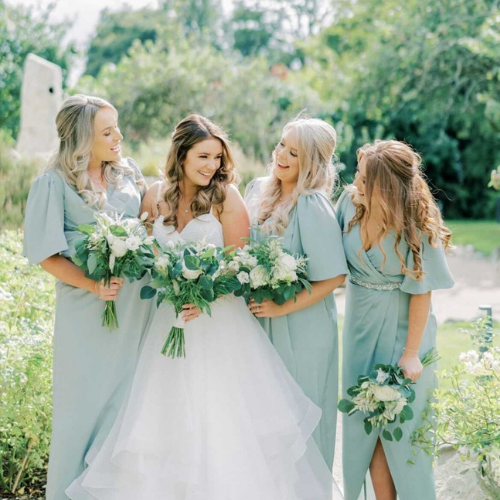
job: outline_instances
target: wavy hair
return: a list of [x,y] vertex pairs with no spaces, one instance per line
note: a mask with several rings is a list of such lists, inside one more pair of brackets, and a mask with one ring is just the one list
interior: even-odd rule
[[163,199],[166,206],[166,213],[163,224],[177,227],[177,212],[181,195],[180,184],[184,177],[183,164],[189,151],[195,144],[211,138],[220,140],[222,146],[222,154],[220,166],[215,173],[207,186],[200,187],[190,205],[190,209],[194,218],[209,212],[212,205],[222,205],[226,197],[226,188],[228,184],[235,184],[239,181],[236,169],[236,165],[227,135],[221,128],[205,117],[193,113],[177,124],[172,135],[172,143],[168,155],[165,168],[166,188],[163,194]]
[[273,158],[270,168],[270,176],[263,188],[258,222],[265,233],[272,233],[283,234],[289,222],[290,215],[297,203],[299,195],[309,195],[318,190],[330,196],[338,173],[332,162],[332,158],[336,147],[336,133],[334,128],[323,120],[311,118],[298,118],[286,124],[283,130],[283,134],[291,128],[295,128],[297,132],[297,145],[299,169],[297,184],[293,191],[291,199],[284,203],[279,203],[282,192],[281,180],[275,174],[277,162],[276,147],[273,153]]
[[[94,122],[97,112],[102,108],[107,107],[117,111],[110,103],[100,98],[78,94],[65,99],[56,117],[56,125],[60,143],[58,148],[51,156],[47,164],[46,171],[52,169],[57,170],[70,185],[74,187],[78,194],[83,198],[87,205],[103,208],[107,200],[106,191],[100,187],[96,187],[92,182],[88,174],[88,168],[94,137]],[[117,185],[124,175],[133,175],[137,184],[142,192],[146,189],[144,180],[135,178],[135,171],[123,161],[117,162],[102,162],[102,174],[108,184]]]
[[[366,157],[366,171],[365,198],[368,206],[357,204],[355,214],[348,226],[348,232],[359,221],[364,241],[368,240],[366,217],[371,211],[372,195],[376,188],[382,215],[380,235],[377,243],[384,255],[384,264],[386,255],[381,245],[381,237],[391,229],[396,231],[395,251],[401,262],[402,274],[409,276],[418,281],[422,281],[423,275],[421,249],[421,233],[428,235],[430,244],[436,246],[439,239],[447,250],[451,245],[451,231],[444,225],[440,211],[421,172],[422,159],[420,155],[404,142],[393,140],[378,140],[371,144],[366,144],[357,151],[358,161]],[[414,269],[408,269],[405,260],[398,247],[403,236],[412,253],[414,260]]]

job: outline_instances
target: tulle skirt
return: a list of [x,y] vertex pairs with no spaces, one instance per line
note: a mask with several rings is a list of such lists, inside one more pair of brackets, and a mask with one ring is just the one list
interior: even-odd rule
[[100,449],[91,448],[87,455],[88,469],[65,490],[72,500],[328,500],[342,498],[322,457],[311,436],[322,413],[305,395],[286,369],[257,320],[249,312],[243,299],[230,296],[213,303],[211,317],[205,314],[185,325],[186,358],[171,359],[160,354],[164,340],[175,320],[173,308],[164,304],[158,309],[145,342],[131,389],[110,434]]

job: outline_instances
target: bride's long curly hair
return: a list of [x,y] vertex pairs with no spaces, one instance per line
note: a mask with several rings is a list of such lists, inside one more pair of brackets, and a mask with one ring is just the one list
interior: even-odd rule
[[[58,148],[51,156],[44,171],[53,169],[59,172],[62,176],[78,193],[84,200],[88,206],[96,206],[103,209],[107,199],[106,192],[102,187],[94,185],[88,175],[88,166],[91,155],[92,146],[94,141],[94,122],[97,112],[103,108],[110,108],[117,111],[110,103],[101,98],[78,94],[65,99],[56,117],[56,125],[60,143]],[[135,171],[122,160],[118,162],[102,162],[102,174],[108,184],[117,185],[125,175],[132,175],[135,179],[142,193],[146,188],[144,180],[135,177]]]
[[[451,247],[451,231],[444,225],[440,211],[421,172],[422,159],[419,154],[404,142],[393,140],[378,141],[363,146],[357,151],[358,163],[362,158],[366,158],[366,181],[364,191],[367,206],[357,203],[355,215],[348,225],[349,232],[355,224],[360,223],[363,240],[368,241],[367,228],[365,222],[371,210],[372,194],[376,188],[382,215],[380,234],[378,244],[384,255],[384,263],[386,256],[380,242],[381,237],[392,229],[396,232],[395,250],[401,263],[401,273],[418,281],[422,281],[423,275],[421,249],[421,235],[427,235],[432,246],[436,246],[439,239],[445,249]],[[408,269],[405,260],[398,247],[403,236],[414,257],[414,269]]]
[[337,174],[336,169],[331,161],[336,147],[336,133],[334,128],[323,120],[311,118],[298,118],[286,124],[283,130],[283,134],[292,127],[297,130],[297,146],[299,169],[297,184],[289,201],[285,203],[279,203],[282,191],[281,182],[275,172],[277,162],[276,157],[276,148],[273,152],[273,160],[271,166],[270,176],[262,190],[260,211],[258,217],[258,224],[262,226],[262,231],[266,233],[275,233],[282,235],[288,225],[291,212],[296,205],[299,195],[308,195],[316,191],[321,191],[330,197]]
[[166,206],[164,224],[177,227],[177,212],[181,195],[179,182],[184,178],[183,164],[190,149],[196,144],[207,139],[213,138],[219,140],[222,146],[222,154],[220,166],[213,176],[209,184],[203,187],[200,186],[196,195],[189,206],[194,218],[209,212],[212,205],[222,206],[226,196],[226,189],[228,184],[236,184],[238,180],[236,165],[227,135],[221,128],[205,117],[193,113],[177,124],[172,135],[172,144],[168,155],[165,169],[166,187],[162,195]]

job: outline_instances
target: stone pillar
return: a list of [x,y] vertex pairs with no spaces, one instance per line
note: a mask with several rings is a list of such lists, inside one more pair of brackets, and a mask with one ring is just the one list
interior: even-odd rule
[[21,125],[17,145],[17,151],[23,155],[32,156],[45,156],[57,147],[58,141],[55,119],[62,102],[62,71],[59,66],[33,54],[29,54],[25,60],[21,98]]

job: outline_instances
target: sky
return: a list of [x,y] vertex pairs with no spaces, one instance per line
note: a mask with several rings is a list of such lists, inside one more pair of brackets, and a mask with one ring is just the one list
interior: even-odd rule
[[[68,41],[76,41],[78,46],[82,48],[87,45],[97,25],[100,11],[105,8],[113,10],[118,10],[125,5],[138,9],[145,7],[157,7],[160,0],[50,0],[6,0],[6,3],[12,5],[23,5],[30,6],[39,5],[45,7],[52,3],[56,4],[53,14],[53,21],[60,21],[66,19],[72,24],[68,34]],[[221,0],[221,4],[226,8],[230,5],[232,0]]]

